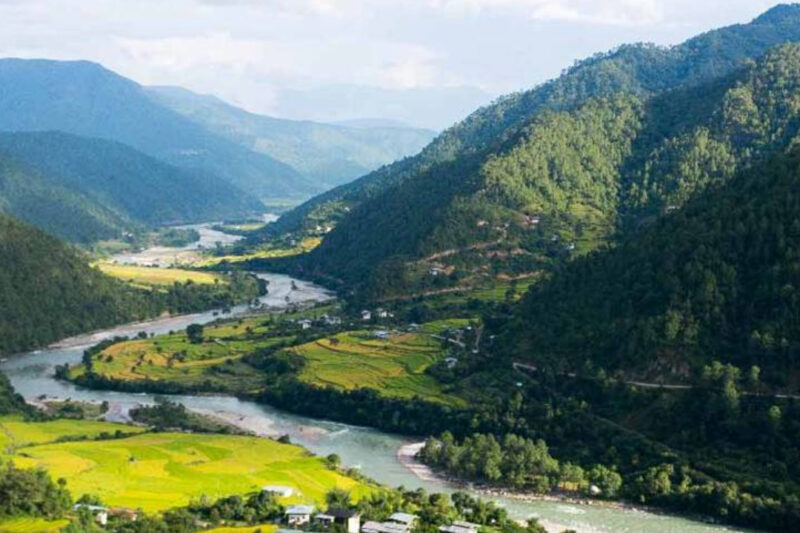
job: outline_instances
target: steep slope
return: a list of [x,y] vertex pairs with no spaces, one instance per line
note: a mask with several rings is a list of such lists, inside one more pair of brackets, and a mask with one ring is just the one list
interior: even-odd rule
[[[474,247],[500,241],[506,245],[492,255],[511,257],[512,273],[534,268],[568,252],[585,252],[619,231],[633,228],[649,217],[674,208],[707,185],[724,181],[742,163],[781,144],[794,126],[793,90],[782,91],[772,78],[788,68],[786,83],[796,83],[796,52],[783,50],[769,63],[731,73],[746,57],[761,57],[769,44],[800,38],[800,6],[789,6],[771,11],[751,23],[707,33],[671,49],[632,45],[579,64],[560,78],[530,92],[513,95],[479,111],[438,138],[418,156],[381,169],[359,181],[327,193],[297,209],[264,233],[268,235],[311,227],[320,219],[343,220],[304,264],[304,268],[350,281],[367,279],[366,274],[388,268],[393,271],[379,280],[417,278],[431,266],[410,262],[441,251],[474,251]],[[473,266],[491,266],[487,256],[463,259]],[[692,171],[684,178],[682,164]],[[704,82],[719,72],[726,75]],[[737,93],[737,83],[748,86]],[[597,120],[604,115],[615,120]]]
[[195,171],[189,171],[166,164],[117,142],[84,138],[57,132],[38,133],[0,133],[0,158],[2,162],[0,173],[0,209],[63,238],[84,243],[104,238],[118,237],[121,232],[171,223],[218,219],[256,213],[262,208],[259,203],[222,179]]
[[412,128],[407,126],[366,123],[355,126],[337,125],[281,119],[250,113],[210,96],[201,95],[176,87],[147,87],[147,92],[158,102],[193,120],[207,129],[258,153],[262,153],[289,165],[325,189],[353,180],[380,166],[419,152],[434,136],[434,131]]
[[739,67],[744,60],[757,58],[770,48],[788,41],[800,41],[800,5],[782,5],[771,9],[749,23],[735,25],[708,32],[671,48],[663,48],[650,45],[626,45],[605,54],[598,54],[571,67],[565,74],[534,89],[509,95],[475,112],[458,124],[442,133],[417,156],[378,170],[356,181],[320,195],[293,210],[265,231],[264,237],[314,227],[320,218],[336,222],[346,213],[344,207],[352,208],[388,186],[424,172],[432,165],[445,163],[463,155],[495,151],[543,110],[569,110],[591,98],[625,92],[643,97],[677,87],[697,85],[726,74]]
[[65,61],[0,59],[0,124],[4,131],[35,131],[58,130],[73,134],[119,141],[172,164],[219,176],[244,190],[263,197],[302,196],[318,190],[288,166],[262,154],[258,154],[211,133],[177,113],[154,102],[141,86],[96,64],[83,61]]
[[713,193],[707,193],[665,217],[612,250],[599,251],[573,263],[547,281],[531,289],[504,340],[515,358],[561,371],[604,368],[608,373],[624,372],[628,376],[677,382],[715,359],[748,370],[753,364],[762,368],[761,380],[796,392],[800,386],[800,303],[796,288],[800,266],[800,150],[795,142],[788,155],[782,154],[747,171]]
[[146,295],[108,277],[87,265],[86,259],[59,241],[6,215],[0,214],[0,354],[11,353],[43,345],[67,336],[153,315],[156,310]]

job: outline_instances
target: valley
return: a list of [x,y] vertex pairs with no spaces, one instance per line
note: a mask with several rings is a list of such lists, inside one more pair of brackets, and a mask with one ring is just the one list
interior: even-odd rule
[[[96,61],[0,58],[0,533],[599,533],[795,532],[800,522],[800,4],[778,5],[741,22],[702,32],[654,6],[670,44],[617,44],[534,83],[520,73],[545,68],[536,53],[516,54],[512,46],[491,61],[499,70],[514,62],[514,75],[502,83],[479,51],[494,44],[471,38],[468,59],[431,53],[455,34],[505,21],[518,3],[474,6],[465,13],[437,2],[403,8],[391,35],[407,32],[404,22],[416,21],[414,41],[387,48],[384,34],[358,52],[350,48],[370,24],[331,16],[330,7],[205,2],[179,25],[191,27],[197,16],[212,28],[239,18],[240,31],[155,38],[169,17],[146,25],[149,41],[117,37],[106,56],[119,73]],[[286,94],[301,94],[323,78],[331,94],[363,94],[354,84],[401,85],[383,91],[388,103],[428,98],[446,85],[452,95],[469,88],[450,86],[474,78],[493,79],[494,88],[526,80],[438,133],[386,117],[356,117],[328,122],[279,115]],[[603,28],[614,41],[655,21],[638,21],[632,27],[576,3],[574,16],[541,8],[508,26],[509,38],[542,39],[534,28]],[[263,40],[266,12],[288,28],[302,20],[299,35]],[[578,48],[567,30],[552,61]],[[335,57],[360,58],[344,75]],[[338,109],[315,109],[308,116],[335,116]],[[4,14],[27,9],[16,2],[2,7]],[[81,29],[102,40],[102,28]]]

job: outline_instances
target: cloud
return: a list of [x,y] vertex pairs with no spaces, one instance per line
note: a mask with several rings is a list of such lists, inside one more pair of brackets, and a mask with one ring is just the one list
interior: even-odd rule
[[431,0],[430,5],[451,14],[478,14],[491,11],[515,11],[533,20],[579,22],[590,24],[617,25],[647,25],[657,23],[663,19],[663,12],[659,6],[674,0],[663,0],[659,3],[655,0]]

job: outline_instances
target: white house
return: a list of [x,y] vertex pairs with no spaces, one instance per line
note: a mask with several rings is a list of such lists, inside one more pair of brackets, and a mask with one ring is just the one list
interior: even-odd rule
[[298,323],[301,327],[303,330],[308,329],[312,326],[312,321],[308,319],[303,319],[299,321],[298,322]]
[[99,525],[103,526],[107,525],[109,513],[107,508],[101,506],[84,504],[77,504],[72,507],[76,510],[83,508],[88,509],[92,514],[95,520]]
[[372,319],[372,313],[368,310],[362,310],[361,313],[361,319],[364,321],[368,321]]
[[285,513],[286,521],[289,525],[298,526],[310,523],[312,513],[314,512],[314,506],[310,505],[295,505],[287,508]]

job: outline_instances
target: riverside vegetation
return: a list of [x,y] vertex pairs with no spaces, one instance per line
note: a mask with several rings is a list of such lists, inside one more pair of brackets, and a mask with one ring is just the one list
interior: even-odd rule
[[[337,457],[315,458],[297,446],[267,439],[246,436],[163,432],[142,427],[83,420],[50,419],[31,410],[6,387],[0,399],[0,531],[87,533],[192,533],[198,531],[274,531],[275,521],[283,518],[286,504],[314,501],[319,507],[354,508],[367,519],[384,520],[397,510],[419,514],[421,531],[436,531],[437,526],[464,518],[485,526],[486,532],[540,533],[544,530],[533,520],[524,527],[509,519],[504,510],[463,494],[445,495],[381,487],[353,472],[342,472]],[[150,410],[148,415],[179,426],[187,420],[185,411],[168,401]],[[280,497],[260,490],[265,483],[288,485],[295,489],[294,496]],[[92,513],[92,506],[101,506],[111,509],[107,524],[99,524]],[[158,487],[151,484],[154,475],[159,477]]]

